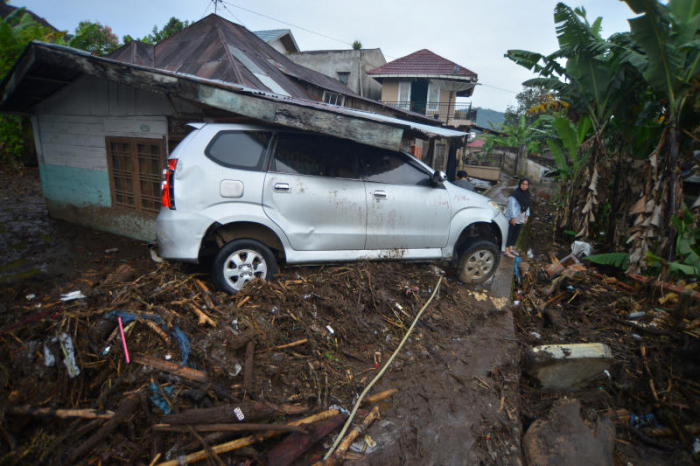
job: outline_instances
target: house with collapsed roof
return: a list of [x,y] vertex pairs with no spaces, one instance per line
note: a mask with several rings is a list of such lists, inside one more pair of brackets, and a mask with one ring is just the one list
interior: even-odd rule
[[[451,141],[455,146],[460,144],[464,133],[444,128],[431,118],[358,96],[337,80],[296,64],[245,28],[215,15],[211,15],[154,46],[133,41],[105,58],[67,47],[36,42],[29,45],[0,85],[0,112],[31,116],[37,150],[43,192],[50,216],[143,240],[154,239],[154,219],[160,207],[160,180],[169,153],[186,134],[188,122],[235,122],[263,124],[323,134],[394,150],[406,147],[417,139]],[[338,101],[341,96],[344,106],[325,103]]]

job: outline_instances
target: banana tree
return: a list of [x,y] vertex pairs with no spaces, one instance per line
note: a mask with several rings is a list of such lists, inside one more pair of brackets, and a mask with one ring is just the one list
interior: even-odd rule
[[[679,150],[684,136],[682,120],[683,114],[694,110],[689,103],[697,103],[700,77],[700,0],[670,0],[666,5],[654,0],[624,0],[639,17],[630,20],[631,38],[635,45],[630,62],[640,71],[648,85],[663,98],[665,130],[660,140],[659,150],[652,153],[649,165],[660,182],[652,186],[648,185],[639,201],[655,205],[638,213],[637,225],[647,226],[636,230],[631,238],[633,249],[630,261],[633,269],[639,269],[652,241],[657,241],[651,229],[669,225],[666,246],[667,261],[673,260],[676,232],[670,220],[678,211],[682,194],[679,176]],[[661,222],[662,213],[666,220]],[[658,192],[666,194],[659,197]]]
[[[554,11],[559,50],[549,55],[519,50],[509,50],[506,56],[518,64],[538,73],[540,77],[526,81],[523,85],[538,85],[555,91],[559,98],[569,105],[568,115],[576,126],[582,117],[589,121],[593,136],[589,144],[591,156],[587,158],[588,166],[582,168],[580,177],[566,185],[567,190],[562,192],[566,207],[564,215],[560,215],[560,227],[567,225],[577,230],[582,237],[589,236],[588,219],[596,218],[589,209],[585,215],[573,215],[572,201],[576,202],[582,211],[597,205],[600,192],[597,187],[619,186],[618,182],[598,182],[599,175],[614,176],[614,171],[607,168],[613,163],[605,136],[605,132],[619,110],[629,104],[629,94],[633,88],[627,78],[629,50],[619,45],[619,40],[614,37],[606,40],[601,37],[602,18],[597,18],[592,24],[587,20],[585,8],[573,9],[562,3],[558,3]],[[619,194],[613,193],[611,197],[616,198]]]

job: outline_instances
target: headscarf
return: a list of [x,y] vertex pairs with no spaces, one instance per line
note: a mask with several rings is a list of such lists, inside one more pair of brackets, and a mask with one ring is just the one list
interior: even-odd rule
[[521,212],[525,212],[530,206],[530,196],[529,187],[525,190],[521,189],[521,186],[524,181],[528,181],[528,185],[530,182],[529,178],[524,177],[519,180],[518,185],[511,193],[510,196],[514,197],[520,206]]

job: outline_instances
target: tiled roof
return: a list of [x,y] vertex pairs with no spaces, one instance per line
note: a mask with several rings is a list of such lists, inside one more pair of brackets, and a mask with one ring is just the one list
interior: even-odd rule
[[426,49],[424,49],[385,64],[368,72],[368,74],[377,75],[388,75],[392,74],[401,75],[453,75],[463,77],[476,76],[476,73],[464,67],[442,57]]

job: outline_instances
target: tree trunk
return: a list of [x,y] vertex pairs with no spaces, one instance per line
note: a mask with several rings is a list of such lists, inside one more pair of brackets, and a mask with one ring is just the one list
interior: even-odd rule
[[670,136],[668,144],[669,150],[670,189],[669,198],[669,204],[667,213],[668,225],[670,225],[668,238],[669,242],[667,246],[667,261],[672,262],[675,258],[676,233],[671,220],[675,214],[676,215],[679,204],[678,200],[682,195],[680,187],[679,166],[678,158],[679,150],[677,118],[674,118],[670,128]]

